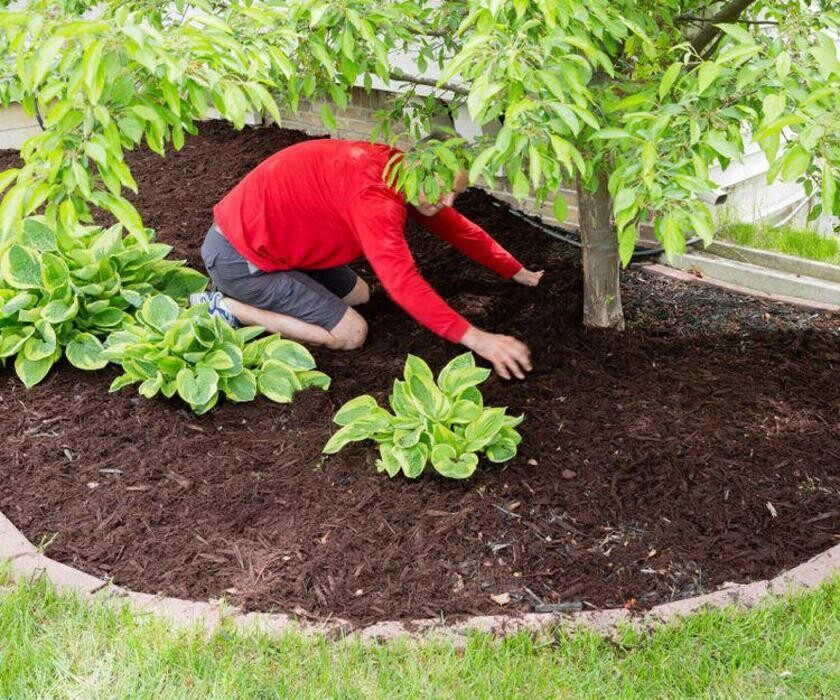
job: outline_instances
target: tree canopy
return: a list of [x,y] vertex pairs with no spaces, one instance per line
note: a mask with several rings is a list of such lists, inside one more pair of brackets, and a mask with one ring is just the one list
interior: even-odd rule
[[[760,145],[771,164],[768,179],[802,180],[808,192],[819,189],[822,201],[813,210],[840,213],[836,186],[840,173],[840,65],[835,44],[840,18],[832,0],[642,0],[469,0],[384,2],[380,0],[176,0],[167,3],[148,0],[34,0],[0,13],[0,97],[5,105],[16,100],[42,119],[45,131],[29,140],[21,152],[26,165],[0,175],[5,196],[0,207],[0,234],[7,237],[20,227],[22,218],[43,208],[48,224],[66,232],[89,219],[90,205],[110,210],[130,232],[142,233],[142,220],[122,192],[137,189],[122,153],[143,141],[162,155],[168,143],[177,150],[212,106],[239,128],[250,111],[269,113],[278,122],[304,99],[347,106],[353,85],[371,89],[376,81],[405,88],[382,113],[381,136],[388,137],[398,122],[426,128],[441,110],[466,106],[475,123],[489,127],[481,138],[427,144],[405,159],[414,166],[395,171],[396,183],[413,199],[422,185],[433,198],[439,185],[427,172],[438,172],[445,187],[459,168],[467,167],[473,181],[507,175],[516,196],[552,200],[561,219],[566,205],[558,194],[561,183],[578,179],[590,191],[604,178],[609,189],[621,260],[629,261],[640,219],[648,218],[669,253],[683,250],[686,233],[695,231],[708,241],[713,235],[712,217],[701,196],[713,189],[708,170],[718,160],[724,167],[743,153],[746,134]],[[416,56],[416,70],[408,74],[394,57],[407,52]],[[333,110],[325,103],[321,113],[325,126],[334,126]],[[417,96],[422,85],[431,95]]]

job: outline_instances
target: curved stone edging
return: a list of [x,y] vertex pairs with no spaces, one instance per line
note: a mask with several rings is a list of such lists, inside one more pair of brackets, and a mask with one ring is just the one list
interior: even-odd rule
[[710,593],[657,606],[640,616],[621,608],[567,613],[530,613],[519,615],[472,616],[461,621],[447,624],[436,618],[417,619],[407,622],[385,621],[359,628],[340,618],[314,622],[296,619],[287,614],[265,613],[245,613],[222,602],[192,601],[130,591],[51,559],[41,554],[0,511],[0,562],[10,560],[13,581],[44,574],[60,591],[73,592],[92,599],[126,601],[135,615],[153,614],[180,627],[199,626],[210,632],[223,623],[231,623],[241,631],[257,630],[276,635],[293,629],[304,634],[323,634],[335,638],[354,636],[363,641],[386,641],[399,637],[441,633],[463,644],[468,633],[478,631],[500,636],[523,631],[536,632],[543,631],[561,622],[609,635],[621,621],[648,624],[671,621],[691,614],[705,607],[719,608],[732,604],[750,607],[768,597],[785,595],[792,590],[813,588],[840,573],[840,544],[771,579],[744,584],[732,584]]

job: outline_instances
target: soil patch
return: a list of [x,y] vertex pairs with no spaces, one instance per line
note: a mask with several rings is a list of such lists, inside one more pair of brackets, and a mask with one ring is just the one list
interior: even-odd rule
[[[467,484],[426,476],[415,482],[376,474],[372,446],[360,444],[326,460],[319,451],[332,432],[331,417],[340,403],[362,392],[384,398],[410,351],[439,367],[459,350],[414,324],[377,287],[364,313],[371,326],[366,347],[353,353],[315,352],[321,368],[334,378],[331,392],[308,391],[286,407],[266,402],[222,406],[200,419],[173,401],[142,399],[130,389],[108,395],[113,370],[85,374],[63,364],[42,384],[27,392],[9,369],[0,370],[0,508],[34,543],[49,542],[48,555],[136,590],[198,599],[224,597],[249,609],[294,611],[303,616],[337,615],[354,621],[500,612],[491,596],[509,592],[508,610],[530,610],[533,603],[582,600],[586,605],[644,607],[706,591],[723,583],[770,577],[838,542],[840,524],[840,318],[654,277],[639,267],[622,276],[628,331],[621,335],[588,332],[581,327],[581,275],[573,252],[531,228],[481,192],[468,192],[457,205],[533,268],[548,270],[537,290],[500,282],[421,230],[409,229],[410,243],[422,270],[442,295],[483,327],[522,337],[534,351],[535,371],[523,383],[487,382],[486,402],[526,414],[520,456],[503,467],[486,466]],[[147,223],[183,257],[200,267],[199,247],[215,202],[256,163],[303,135],[274,128],[240,132],[212,122],[169,159],[141,151],[130,158],[142,194],[135,200]]]

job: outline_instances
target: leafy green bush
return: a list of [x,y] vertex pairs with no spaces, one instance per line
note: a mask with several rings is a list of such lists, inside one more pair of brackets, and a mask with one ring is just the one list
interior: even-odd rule
[[216,405],[220,392],[233,401],[250,401],[260,394],[276,402],[290,402],[295,391],[311,386],[329,387],[329,377],[315,370],[314,358],[301,345],[275,336],[254,340],[264,329],[255,327],[235,330],[217,318],[209,317],[206,306],[186,310],[179,306],[191,293],[205,289],[207,278],[180,261],[165,259],[172,247],[154,241],[153,231],[124,234],[120,224],[108,228],[80,225],[55,232],[41,215],[25,218],[18,233],[0,242],[0,363],[15,355],[15,371],[28,388],[38,384],[64,352],[72,365],[85,370],[102,369],[110,360],[122,365],[126,373],[112,383],[112,390],[140,381],[140,394],[151,397],[160,392],[169,397],[178,394],[200,415]]
[[328,375],[315,370],[315,360],[302,345],[275,335],[253,341],[265,330],[260,327],[248,327],[235,330],[219,318],[208,316],[206,304],[183,310],[171,297],[156,294],[148,298],[136,315],[137,323],[112,333],[99,357],[121,364],[125,372],[112,383],[111,392],[140,381],[139,393],[149,399],[159,392],[169,398],[177,393],[199,416],[215,406],[221,393],[234,402],[252,401],[258,394],[278,403],[291,402],[294,392],[313,386],[328,389],[330,382]]
[[28,388],[41,381],[66,348],[67,359],[78,368],[89,370],[103,367],[107,362],[97,357],[101,346],[99,338],[132,321],[132,314],[150,294],[161,292],[183,300],[192,292],[203,290],[207,280],[201,273],[184,266],[184,262],[164,259],[172,247],[154,242],[154,234],[147,230],[140,234],[123,235],[122,226],[103,227],[76,225],[72,235],[55,232],[40,215],[25,218],[17,234],[0,242],[0,363],[15,355],[15,371]]
[[451,360],[440,372],[436,382],[430,367],[420,358],[409,354],[404,371],[404,380],[396,380],[389,401],[393,413],[381,408],[371,395],[362,395],[347,402],[337,413],[334,420],[341,427],[331,438],[323,449],[324,453],[334,454],[350,442],[371,439],[379,444],[380,453],[377,468],[393,477],[401,471],[409,478],[416,478],[422,474],[428,462],[443,476],[461,479],[472,476],[478,464],[478,453],[483,452],[491,462],[504,462],[514,457],[522,437],[515,428],[524,418],[505,415],[506,408],[485,408],[478,386],[490,376],[490,369],[476,367],[472,353],[465,353]]

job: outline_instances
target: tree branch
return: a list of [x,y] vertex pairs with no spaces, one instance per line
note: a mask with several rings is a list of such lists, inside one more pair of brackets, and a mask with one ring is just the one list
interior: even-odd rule
[[412,34],[420,36],[439,37],[451,37],[454,32],[447,30],[443,30],[409,27],[408,29]]
[[[697,16],[681,15],[676,19],[696,23],[705,23],[703,24],[711,23],[715,21],[713,18],[706,18]],[[779,22],[772,20],[744,20],[738,19],[736,23],[751,25],[769,25],[778,26]]]
[[449,91],[455,94],[465,96],[469,96],[469,90],[464,87],[450,83],[444,83],[439,85],[434,79],[408,75],[403,73],[398,73],[393,71],[389,74],[392,79],[397,81],[427,86]]
[[701,54],[705,48],[719,37],[721,30],[715,25],[722,23],[730,23],[738,19],[741,14],[757,0],[732,0],[715,15],[707,20],[707,22],[696,36],[690,41],[691,45],[698,54]]

